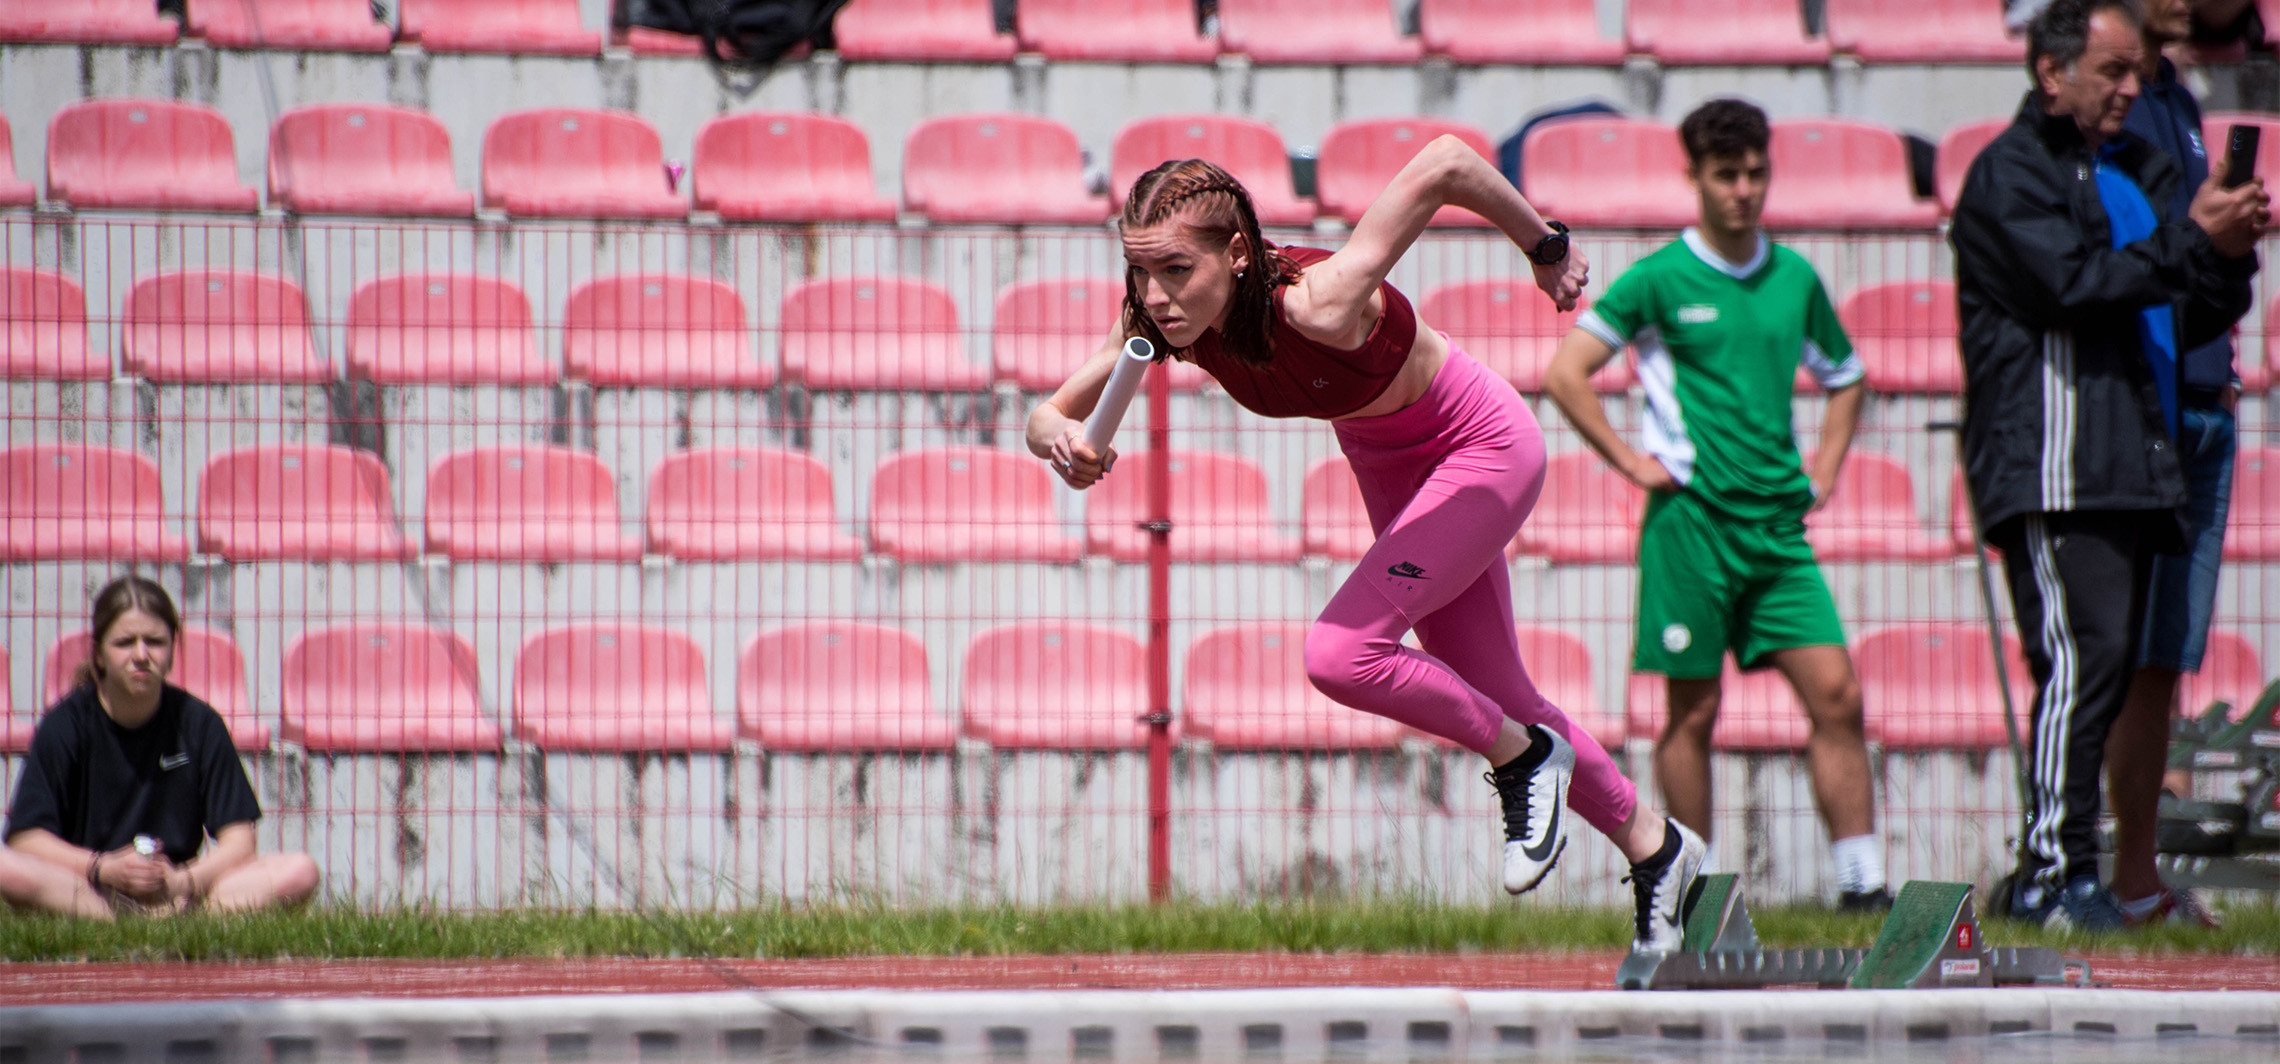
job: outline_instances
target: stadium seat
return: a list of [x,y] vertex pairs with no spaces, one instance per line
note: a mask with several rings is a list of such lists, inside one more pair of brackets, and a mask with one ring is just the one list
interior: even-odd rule
[[599,387],[701,388],[759,389],[775,383],[775,369],[762,359],[746,329],[747,315],[742,299],[729,284],[708,278],[658,273],[595,277],[573,290],[565,305],[563,324],[563,375]]
[[876,550],[908,564],[942,564],[960,562],[1022,562],[1069,563],[1079,560],[1085,544],[1064,531],[1053,507],[1053,478],[1043,463],[1023,453],[978,447],[955,446],[894,454],[881,462],[873,477],[869,512],[871,541]]
[[76,559],[116,562],[181,562],[188,559],[188,542],[166,529],[160,470],[150,458],[128,451],[73,443],[28,445],[0,450],[0,553],[0,561],[17,562]]
[[[1720,708],[1711,743],[1716,750],[1758,753],[1804,750],[1811,730],[1810,720],[1785,677],[1772,667],[1741,673],[1729,655],[1722,676]],[[1658,674],[1632,673],[1627,684],[1627,734],[1650,739],[1660,737],[1668,720],[1668,678]]]
[[[1940,749],[1990,750],[2007,745],[2002,689],[1998,685],[1987,629],[1977,622],[1909,622],[1872,631],[1861,637],[1854,656],[1868,728],[1890,750]],[[2022,732],[2026,727],[2034,686],[2016,637],[2005,635],[2006,667]]]
[[2255,705],[2267,685],[2257,649],[2239,632],[2221,628],[2210,631],[2200,671],[2182,676],[2180,705],[2185,715],[2198,716],[2215,702],[2222,701],[2231,705],[2231,719],[2240,719]]
[[384,22],[375,20],[373,7],[365,0],[190,0],[186,30],[216,48],[311,51],[385,52],[393,45],[394,31]]
[[127,373],[160,383],[322,383],[332,377],[330,367],[317,359],[309,326],[307,302],[299,286],[279,276],[228,270],[186,270],[142,278],[128,291],[124,309],[123,367]]
[[[1323,213],[1353,225],[1410,159],[1440,134],[1456,135],[1485,159],[1494,160],[1494,150],[1481,130],[1459,122],[1427,118],[1351,120],[1332,127],[1323,137],[1317,161],[1317,192]],[[1474,213],[1454,207],[1443,207],[1434,214],[1431,224],[1438,226],[1485,226],[1490,223]]]
[[[1121,280],[1081,278],[1050,278],[1012,283],[999,292],[993,316],[992,375],[999,381],[1010,381],[1024,391],[1052,393],[1102,346],[1121,313],[1126,290]],[[1210,378],[1192,363],[1168,360],[1161,364],[1174,392],[1195,392]]]
[[[2280,350],[2280,317],[2275,317],[2274,308],[2280,306],[2280,295],[2276,295],[2273,302],[2266,305],[2261,344],[2253,344],[2237,332],[2234,338],[2236,349],[2235,365],[2245,394],[2260,395],[2280,383]],[[2253,350],[2261,352],[2260,359],[2252,361],[2248,354]]]
[[689,204],[667,184],[658,132],[636,115],[619,111],[550,108],[511,113],[494,120],[485,131],[482,154],[482,198],[484,205],[520,217],[677,219],[687,216]]
[[476,197],[454,184],[450,139],[441,121],[421,111],[379,104],[322,104],[298,108],[280,117],[270,132],[267,181],[271,206],[296,213],[407,216],[471,216]]
[[1396,748],[1408,729],[1392,719],[1332,702],[1309,682],[1304,662],[1306,622],[1259,622],[1209,630],[1194,641],[1187,653],[1181,719],[1183,737],[1208,740],[1221,750],[1335,751]]
[[1983,149],[2014,122],[2009,118],[1991,118],[1983,120],[1963,123],[1949,129],[1942,137],[1936,149],[1935,182],[1940,207],[1943,213],[1952,213],[1971,163]]
[[460,561],[523,561],[552,563],[571,561],[635,561],[640,556],[640,540],[620,532],[613,476],[592,454],[563,447],[536,445],[472,449],[444,457],[429,472],[425,536],[428,552]]
[[418,43],[428,52],[530,54],[597,56],[602,52],[602,34],[581,25],[578,0],[401,0],[399,36]]
[[824,464],[802,453],[764,447],[719,447],[675,453],[663,460],[652,474],[647,495],[646,530],[650,551],[685,561],[733,561],[782,559],[852,561],[862,554],[861,542],[840,530],[834,519],[833,484]]
[[1686,179],[1687,157],[1675,127],[1643,119],[1580,117],[1546,123],[1529,132],[1523,144],[1522,190],[1543,215],[1578,227],[1673,229],[1695,224],[1699,199]]
[[1109,194],[1113,208],[1120,211],[1137,178],[1166,161],[1199,158],[1215,163],[1242,183],[1263,226],[1309,226],[1318,211],[1313,203],[1295,194],[1288,152],[1279,133],[1269,123],[1233,115],[1176,114],[1138,118],[1121,129],[1113,145]]
[[1645,503],[1644,493],[1606,465],[1594,452],[1578,450],[1552,456],[1548,461],[1544,484],[1535,508],[1515,539],[1519,554],[1546,556],[1553,564],[1631,564],[1636,560],[1637,532]]
[[[1547,296],[1529,279],[1496,279],[1450,283],[1428,291],[1416,308],[1424,323],[1447,334],[1451,342],[1524,393],[1540,393],[1560,340],[1572,329],[1577,314],[1560,312]],[[1589,379],[1596,392],[1619,393],[1627,390],[1635,380],[1627,359],[1615,358]]]
[[552,383],[554,368],[539,356],[529,300],[519,286],[499,278],[465,274],[395,274],[365,282],[352,296],[347,317],[347,366],[351,377],[385,385],[418,384],[487,384],[528,385]]
[[[247,691],[243,655],[237,643],[227,633],[194,625],[184,625],[167,682],[205,701],[223,718],[236,749],[243,752],[264,750],[270,745],[271,731],[255,717]],[[92,633],[81,630],[64,635],[50,646],[44,664],[43,694],[50,708],[70,691],[74,672],[91,655]]]
[[1624,40],[1600,36],[1595,0],[1536,0],[1516,5],[1507,0],[1421,0],[1417,13],[1423,49],[1463,64],[1493,65],[1508,64],[1556,66],[1621,65],[1628,50]]
[[1343,65],[1348,64],[1413,64],[1422,57],[1424,48],[1416,38],[1403,36],[1389,0],[1219,0],[1221,46],[1227,52],[1244,54],[1255,64]]
[[1349,560],[1361,557],[1374,542],[1375,537],[1359,487],[1346,457],[1335,455],[1316,463],[1307,470],[1302,486],[1302,550],[1306,555],[1325,556],[1337,560]]
[[933,706],[927,654],[920,638],[904,630],[857,622],[823,622],[793,625],[761,633],[746,644],[739,661],[738,721],[741,732],[771,752],[821,752],[947,750],[954,746],[957,733],[950,720]]
[[1864,366],[1868,388],[1879,394],[1909,393],[1954,395],[1962,392],[1963,374],[1957,342],[1957,308],[1955,288],[1952,281],[1913,281],[1873,285],[1846,295],[1836,311]]
[[1950,534],[1956,553],[1969,558],[1977,547],[1971,521],[1971,505],[1963,472],[1958,468],[1951,481]]
[[300,560],[317,561],[392,561],[409,559],[415,552],[396,527],[388,473],[375,454],[331,444],[257,446],[223,453],[207,463],[198,486],[198,549],[234,561]]
[[785,376],[802,381],[812,390],[886,390],[974,392],[989,388],[990,369],[969,359],[954,300],[942,286],[914,278],[877,276],[825,278],[804,282],[785,293],[781,312],[782,350]]
[[[1185,563],[1294,562],[1300,557],[1300,542],[1278,530],[1269,508],[1266,477],[1257,464],[1240,456],[1214,451],[1169,451],[1169,518],[1173,527],[1169,540],[1171,561]],[[1153,451],[1139,451],[1119,457],[1119,472],[1090,488],[1086,515],[1087,551],[1126,562],[1146,561],[1152,536],[1139,526],[1148,520],[1148,486],[1151,467],[1163,458]]]
[[167,100],[114,98],[86,100],[61,107],[50,122],[46,151],[48,199],[77,208],[251,212],[259,206],[259,191],[239,183],[233,135],[227,119],[213,107]]
[[79,285],[55,272],[13,266],[0,268],[0,346],[0,379],[46,379],[101,380],[110,377],[109,359],[88,346],[86,300]]
[[2002,7],[1982,0],[1912,0],[1906,4],[1886,0],[1825,0],[1824,23],[1831,48],[1871,63],[2019,63],[2025,56],[2024,39],[2007,35]]
[[727,221],[796,222],[831,221],[893,221],[897,206],[876,192],[867,137],[858,125],[837,116],[796,112],[750,112],[713,119],[700,129],[695,140],[691,177],[695,208],[714,211]]
[[1096,225],[1109,217],[1108,200],[1087,190],[1082,153],[1073,130],[1049,118],[1011,113],[977,113],[929,118],[914,126],[906,141],[902,166],[904,207],[939,223],[1044,224]]
[[16,755],[27,751],[36,725],[32,719],[20,718],[16,715],[13,703],[9,653],[5,645],[0,645],[0,755]]
[[316,754],[487,752],[501,749],[503,729],[485,717],[479,692],[478,667],[473,649],[457,634],[416,624],[365,622],[308,631],[290,645],[282,663],[281,738]]
[[1829,504],[1807,516],[1808,540],[1820,562],[1896,562],[1944,560],[1955,554],[1950,537],[1930,534],[1918,523],[1912,482],[1906,466],[1893,458],[1855,448],[1848,454]]
[[2233,493],[2224,543],[2224,559],[2232,561],[2255,562],[2280,561],[2280,448],[2242,445],[2237,452],[2233,481]]
[[1627,33],[1633,50],[1652,54],[1662,65],[1818,65],[1826,63],[1831,53],[1827,41],[1807,37],[1799,0],[1628,0]]
[[1021,0],[1018,10],[1018,36],[1022,48],[1059,61],[1211,63],[1220,51],[1217,40],[1201,35],[1194,0],[1129,0],[1109,5],[1092,0]]
[[1582,639],[1569,631],[1520,623],[1516,628],[1516,639],[1522,662],[1540,694],[1574,724],[1579,726],[1609,751],[1620,752],[1629,733],[1624,714],[1604,709],[1597,695],[1596,674],[1589,649]]
[[657,752],[729,752],[735,746],[735,725],[716,719],[710,702],[702,652],[694,640],[680,632],[631,624],[577,624],[540,632],[525,640],[516,658],[513,685],[513,729],[515,736],[549,752],[630,753]]
[[57,44],[109,44],[163,46],[173,44],[181,33],[179,21],[159,15],[153,0],[0,0],[0,41]]
[[[0,115],[0,153],[4,153],[5,170],[0,170],[0,207],[31,207],[37,202],[37,187],[16,177],[12,138],[12,130],[4,115]],[[7,0],[0,0],[0,19],[5,19]]]
[[1938,221],[1937,203],[1915,198],[1907,146],[1897,132],[1878,126],[1836,119],[1798,119],[1773,123],[1769,158],[1780,183],[1767,200],[1762,219],[1768,228],[1931,229]]
[[1146,746],[1150,727],[1139,719],[1150,711],[1143,644],[1125,632],[1075,622],[1043,621],[1004,626],[979,633],[969,646],[964,663],[961,718],[963,734],[1002,749],[1128,749]]
[[839,53],[843,60],[884,61],[1004,62],[1011,59],[1019,48],[1014,36],[998,33],[993,0],[851,0],[834,19],[833,31]]

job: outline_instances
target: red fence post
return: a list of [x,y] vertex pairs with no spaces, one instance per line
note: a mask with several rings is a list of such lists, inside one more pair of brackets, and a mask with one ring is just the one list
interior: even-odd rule
[[1146,382],[1149,414],[1149,446],[1156,460],[1151,462],[1147,487],[1150,541],[1149,553],[1148,674],[1149,694],[1148,797],[1149,815],[1149,897],[1152,904],[1166,901],[1170,888],[1169,789],[1170,722],[1169,693],[1170,634],[1169,541],[1171,530],[1169,490],[1169,368],[1161,365],[1149,371]]

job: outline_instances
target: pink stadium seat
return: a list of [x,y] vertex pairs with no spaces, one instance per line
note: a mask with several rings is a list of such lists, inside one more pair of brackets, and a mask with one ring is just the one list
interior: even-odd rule
[[227,119],[211,107],[163,99],[89,99],[60,108],[50,122],[47,146],[48,198],[78,208],[99,208],[249,212],[259,207],[259,191],[239,183],[233,136]]
[[[1964,476],[1960,467],[1954,475],[1951,483],[1950,534],[1956,553],[1969,558],[1975,549],[1976,544],[1972,526],[1971,505]],[[2000,557],[1990,548],[1990,558]]]
[[1305,622],[1259,622],[1217,629],[1199,636],[1188,650],[1180,721],[1185,738],[1210,740],[1219,750],[1272,750],[1335,751],[1397,747],[1408,729],[1392,719],[1332,702],[1309,682],[1304,664]]
[[364,283],[352,296],[347,317],[347,363],[350,376],[384,385],[419,384],[488,384],[531,385],[552,383],[554,368],[539,356],[529,300],[519,286],[499,278],[465,274],[393,274]]
[[1131,0],[1109,5],[1092,0],[1022,0],[1018,12],[1018,31],[1022,47],[1056,61],[1211,63],[1219,52],[1218,41],[1200,34],[1194,0]]
[[2011,118],[1992,118],[1961,124],[1951,128],[1943,135],[1936,150],[1935,179],[1938,200],[1943,213],[1952,213],[1971,164],[1983,149],[2013,123]]
[[[1728,656],[1722,678],[1721,703],[1712,738],[1712,748],[1723,751],[1758,752],[1803,751],[1811,731],[1810,721],[1786,678],[1770,667],[1743,674]],[[1660,737],[1668,720],[1667,678],[1661,675],[1632,673],[1627,684],[1627,728],[1630,735],[1651,738]]]
[[[226,633],[193,625],[184,625],[167,682],[209,703],[223,719],[239,752],[263,750],[270,746],[271,730],[256,719],[246,688],[244,659],[236,642]],[[49,707],[69,693],[73,675],[90,654],[93,636],[82,629],[59,638],[46,654],[43,693]]]
[[[12,138],[12,130],[4,115],[0,115],[0,153],[4,153],[5,170],[0,170],[0,207],[34,206],[37,199],[37,187],[17,178],[15,172]],[[0,21],[5,19],[8,0],[0,0]]]
[[282,664],[281,738],[314,753],[408,753],[497,751],[503,744],[502,728],[484,716],[476,657],[467,642],[457,634],[416,624],[366,622],[308,631],[290,646]]
[[1608,467],[1594,452],[1578,450],[1552,456],[1547,465],[1545,481],[1534,510],[1516,537],[1517,553],[1544,556],[1555,564],[1631,564],[1636,560],[1637,532],[1645,503],[1644,493]]
[[920,639],[905,630],[855,622],[823,622],[788,626],[759,634],[745,646],[738,667],[738,723],[742,734],[774,752],[819,752],[951,749],[958,734],[949,719],[933,707],[927,655]]
[[268,181],[271,205],[294,213],[469,217],[474,211],[475,195],[457,187],[453,176],[450,141],[442,122],[421,111],[378,104],[319,104],[295,109],[280,117],[269,134]]
[[1246,54],[1256,64],[1410,64],[1422,58],[1423,48],[1418,39],[1402,36],[1389,0],[1221,0],[1219,7],[1221,39],[1225,52]]
[[154,461],[133,452],[83,444],[39,444],[0,449],[0,562],[70,559],[109,561],[181,562],[188,559],[188,542],[165,529],[161,476]]
[[1647,120],[1607,117],[1578,117],[1546,123],[1528,132],[1522,156],[1522,187],[1530,202],[1546,217],[1559,219],[1575,227],[1674,229],[1695,223],[1698,199],[1687,180],[1688,161],[1675,127]]
[[127,373],[162,383],[219,383],[242,382],[313,384],[331,379],[331,368],[317,358],[309,326],[307,301],[300,288],[285,278],[246,271],[186,270],[142,278],[129,290],[124,307],[123,367]]
[[1359,558],[1376,540],[1359,487],[1347,459],[1342,456],[1328,457],[1309,468],[1302,484],[1302,549],[1305,554],[1344,560]]
[[969,359],[953,298],[941,286],[913,278],[878,276],[826,278],[804,282],[784,295],[781,319],[784,372],[788,378],[803,380],[811,390],[981,391],[989,387],[990,369]]
[[[1453,343],[1524,393],[1541,392],[1558,344],[1574,326],[1575,312],[1562,313],[1530,279],[1496,279],[1449,283],[1426,293],[1416,309],[1428,326],[1444,331]],[[1589,379],[1599,393],[1619,393],[1627,390],[1636,379],[1626,359],[1615,358]]]
[[198,549],[232,560],[393,561],[411,558],[416,552],[396,528],[388,475],[377,455],[336,445],[262,445],[224,453],[207,462],[199,484]]
[[992,0],[853,0],[837,14],[833,27],[838,50],[844,60],[1004,62],[1011,59],[1019,47],[1013,35],[998,34]]
[[694,144],[692,175],[693,198],[697,209],[715,211],[728,221],[892,221],[896,215],[896,205],[875,191],[868,141],[860,126],[836,116],[796,112],[750,112],[714,119],[701,128]]
[[[1441,119],[1418,118],[1414,119],[1365,119],[1340,123],[1326,133],[1320,145],[1317,169],[1317,191],[1323,213],[1353,225],[1397,174],[1426,145],[1441,134],[1455,135],[1488,160],[1496,156],[1484,133],[1470,125]],[[1433,215],[1433,226],[1486,226],[1487,221],[1474,213],[1453,207],[1443,207]]]
[[720,447],[681,452],[667,457],[652,474],[647,497],[646,529],[650,551],[686,561],[715,561],[787,559],[852,561],[862,554],[862,543],[840,531],[834,517],[832,480],[823,464],[803,453],[763,447]]
[[[1056,278],[1017,282],[999,291],[993,316],[993,376],[999,380],[1009,380],[1025,391],[1052,393],[1102,346],[1121,313],[1126,290],[1121,279]],[[1175,392],[1195,392],[1210,378],[1192,363],[1168,360],[1162,364]]]
[[[2236,331],[2234,338],[2236,349],[2235,365],[2242,382],[2243,393],[2255,396],[2271,389],[2280,381],[2274,370],[2280,370],[2280,317],[2275,317],[2274,308],[2280,305],[2280,295],[2265,307],[2261,343],[2253,343]],[[2251,352],[2260,352],[2259,357],[2251,359]]]
[[702,652],[694,641],[680,632],[631,624],[584,624],[552,629],[527,638],[516,658],[513,686],[513,729],[516,736],[550,752],[633,753],[648,752],[729,752],[735,745],[736,727],[715,717],[709,698]]
[[1780,180],[1767,200],[1762,221],[1770,228],[1929,229],[1938,223],[1938,204],[1915,198],[1907,147],[1897,132],[1882,127],[1835,119],[1784,120],[1772,124],[1770,163]]
[[1309,226],[1318,211],[1313,203],[1295,194],[1287,149],[1279,133],[1269,123],[1235,116],[1200,114],[1143,117],[1127,124],[1118,134],[1113,148],[1109,194],[1114,208],[1120,211],[1135,181],[1146,172],[1167,161],[1200,158],[1215,163],[1241,181],[1263,226]]
[[1962,392],[1963,374],[1957,342],[1957,308],[1954,284],[1948,281],[1892,282],[1860,289],[1845,297],[1836,310],[1863,363],[1869,388],[1876,393],[1917,393],[1951,395]]
[[2243,445],[2237,453],[2233,482],[2233,493],[2224,543],[2224,558],[2229,561],[2280,561],[2280,449]]
[[36,725],[34,721],[17,717],[13,705],[9,655],[6,646],[0,646],[0,754],[20,754],[28,750]]
[[1825,562],[1943,561],[1955,553],[1949,536],[1933,535],[1921,527],[1916,514],[1912,482],[1906,467],[1895,459],[1855,448],[1846,457],[1833,496],[1825,507],[1807,517],[1808,539],[1818,559]]
[[1831,51],[1826,41],[1808,38],[1799,0],[1629,0],[1627,16],[1628,35],[1633,50],[1651,53],[1663,65],[1818,65],[1827,62]]
[[520,217],[623,218],[669,219],[686,217],[690,206],[667,184],[659,136],[647,122],[630,112],[550,108],[511,113],[494,120],[485,132],[482,155],[482,196],[484,205]]
[[980,633],[970,645],[965,658],[961,716],[963,734],[1003,749],[1128,749],[1146,746],[1150,727],[1139,719],[1149,711],[1144,649],[1139,641],[1125,632],[1074,622],[1045,621],[1009,625]]
[[429,52],[532,54],[598,56],[603,48],[601,32],[583,27],[577,0],[403,0],[400,6],[400,35],[416,42]]
[[0,40],[40,43],[120,44],[161,46],[174,44],[181,30],[178,21],[159,15],[153,0],[0,0]]
[[[1184,563],[1293,562],[1300,557],[1300,542],[1278,531],[1268,505],[1266,478],[1259,466],[1240,456],[1216,452],[1175,450],[1169,453],[1170,560]],[[1120,456],[1115,472],[1090,489],[1086,518],[1088,552],[1127,562],[1146,561],[1152,536],[1138,526],[1148,519],[1148,482],[1151,467],[1163,458],[1148,450]]]
[[[1879,629],[1863,636],[1854,655],[1869,730],[1891,750],[1943,749],[1991,750],[2008,744],[2003,701],[1986,628],[1974,622],[1912,622]],[[2034,687],[2016,637],[2005,636],[2006,666],[2020,726],[2024,735]]]
[[1535,0],[1517,5],[1505,0],[1422,0],[1417,11],[1423,48],[1463,64],[1582,65],[1621,65],[1628,50],[1624,41],[1600,36],[1594,0]]
[[2210,632],[2201,669],[2198,673],[2183,675],[2181,686],[2181,708],[2188,716],[2197,716],[2218,700],[2230,703],[2232,719],[2240,719],[2255,705],[2267,685],[2257,649],[2237,631],[2217,629]]
[[1108,200],[1087,191],[1081,150],[1073,130],[1049,118],[1010,113],[980,113],[936,117],[919,122],[906,139],[903,163],[904,207],[939,223],[1054,224],[1094,225],[1109,217]]
[[1523,663],[1542,697],[1607,749],[1619,752],[1629,732],[1623,713],[1606,711],[1598,700],[1594,668],[1590,652],[1581,638],[1565,630],[1521,624],[1517,626],[1516,639]]
[[760,358],[747,330],[744,302],[731,286],[716,280],[677,274],[622,274],[594,278],[572,291],[563,313],[563,375],[600,387],[759,389],[775,383],[775,369]]
[[191,0],[186,29],[216,47],[225,48],[312,51],[385,52],[393,45],[394,31],[384,22],[376,21],[367,0]]
[[1064,532],[1053,506],[1054,479],[1045,464],[1023,453],[967,445],[898,453],[881,462],[871,483],[870,534],[874,549],[908,564],[940,564],[960,562],[1076,562],[1082,554],[1084,542]]
[[639,558],[641,541],[620,532],[613,476],[592,454],[556,446],[535,445],[472,449],[437,460],[429,476],[426,519],[427,551],[461,561],[605,561],[630,562]]
[[101,380],[110,377],[109,359],[88,348],[86,300],[78,284],[58,274],[26,267],[0,267],[0,379],[20,378]]
[[1912,0],[1903,4],[1886,0],[1826,0],[1824,24],[1832,48],[1872,63],[2019,63],[2025,56],[2024,38],[2006,35],[2003,7],[1978,0]]

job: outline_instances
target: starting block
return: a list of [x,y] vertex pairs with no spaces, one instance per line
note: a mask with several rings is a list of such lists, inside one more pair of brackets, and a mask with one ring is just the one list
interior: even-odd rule
[[1875,943],[1866,950],[1848,947],[1764,949],[1758,940],[1736,874],[1700,876],[1685,901],[1681,950],[1668,954],[1633,953],[1619,966],[1616,982],[1620,989],[1756,989],[1779,986],[1874,989],[2089,984],[2088,964],[2066,959],[2052,949],[1990,947],[1983,938],[1968,884],[1912,881],[1903,886]]

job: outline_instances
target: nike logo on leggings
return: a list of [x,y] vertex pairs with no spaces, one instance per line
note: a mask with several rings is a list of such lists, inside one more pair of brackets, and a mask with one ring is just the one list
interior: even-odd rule
[[1410,579],[1428,579],[1423,569],[1405,561],[1388,568],[1388,574]]

